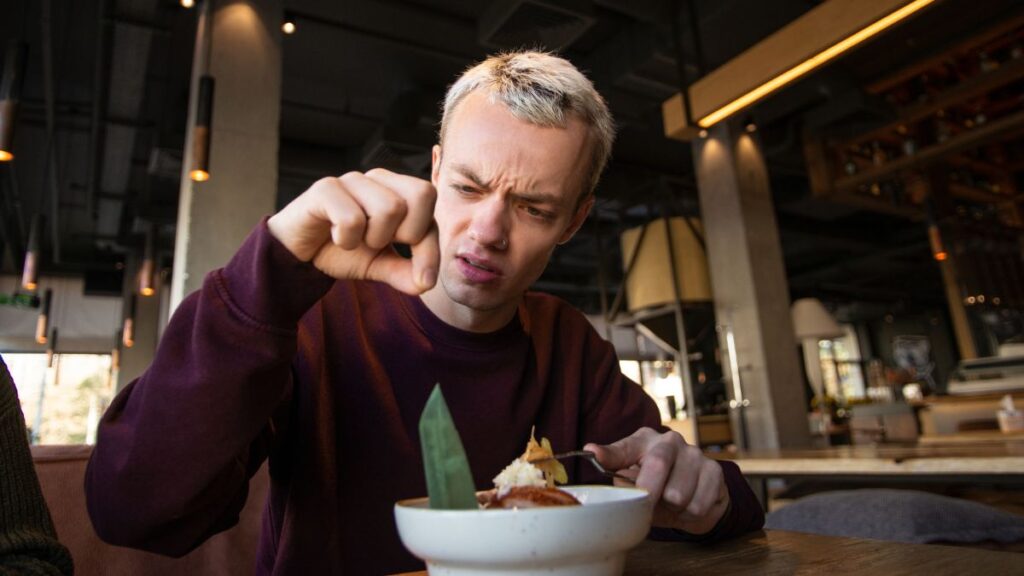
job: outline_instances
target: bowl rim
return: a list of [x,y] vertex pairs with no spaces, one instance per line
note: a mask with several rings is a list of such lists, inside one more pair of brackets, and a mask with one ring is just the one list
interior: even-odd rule
[[[458,515],[465,515],[485,513],[489,515],[508,514],[521,514],[525,512],[545,514],[552,513],[564,513],[569,510],[575,510],[576,506],[558,506],[508,509],[504,508],[490,509],[479,508],[473,509],[433,509],[422,504],[430,501],[428,496],[397,500],[394,505],[395,510],[407,510],[435,514]],[[650,493],[642,488],[605,485],[601,484],[579,484],[559,487],[559,489],[571,489],[578,488],[604,490],[612,490],[618,492],[632,492],[631,497],[582,505],[584,507],[592,508],[596,506],[611,506],[646,501],[650,501]],[[482,490],[475,493],[489,492],[491,490]]]

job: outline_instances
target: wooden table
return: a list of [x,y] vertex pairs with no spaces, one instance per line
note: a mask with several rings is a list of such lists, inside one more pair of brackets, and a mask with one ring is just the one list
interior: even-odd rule
[[791,479],[868,479],[872,480],[893,479],[911,479],[915,481],[1011,483],[1024,483],[1024,442],[961,442],[945,444],[941,443],[899,445],[847,446],[809,450],[792,450],[730,454],[708,454],[714,458],[734,460],[747,478],[754,479],[782,478]]
[[1003,432],[995,430],[959,432],[954,434],[948,434],[921,436],[918,440],[920,445],[938,446],[947,445],[975,445],[1003,444],[1024,446],[1024,431],[1014,432]]
[[[822,575],[857,574],[890,576],[905,574],[1020,574],[1024,566],[1024,556],[1012,553],[939,545],[907,544],[864,539],[842,538],[774,530],[769,530],[711,546],[669,542],[644,542],[629,554],[624,576],[723,575],[756,575],[769,574],[802,575]],[[403,576],[424,576],[427,572],[415,572]]]

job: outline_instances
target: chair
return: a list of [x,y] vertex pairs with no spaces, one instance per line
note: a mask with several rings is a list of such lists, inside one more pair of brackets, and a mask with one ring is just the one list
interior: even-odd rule
[[106,544],[96,534],[87,513],[84,486],[85,469],[92,450],[91,446],[32,446],[32,453],[36,471],[60,541],[69,549],[74,560],[76,574],[86,576],[160,576],[164,575],[213,576],[251,575],[254,571],[256,549],[259,539],[262,512],[266,498],[269,482],[266,463],[250,481],[250,493],[237,525],[229,530],[218,534],[184,557],[176,559],[155,554]]

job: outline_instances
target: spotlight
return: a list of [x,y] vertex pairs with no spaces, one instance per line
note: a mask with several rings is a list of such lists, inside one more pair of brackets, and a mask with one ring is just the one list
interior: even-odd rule
[[282,25],[282,29],[283,33],[289,35],[293,34],[296,30],[296,25],[294,16],[286,12],[284,15],[284,19]]

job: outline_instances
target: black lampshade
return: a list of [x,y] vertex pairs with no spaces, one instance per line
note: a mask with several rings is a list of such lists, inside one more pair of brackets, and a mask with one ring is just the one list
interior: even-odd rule
[[41,246],[40,239],[45,221],[44,215],[37,214],[33,219],[30,231],[23,269],[21,285],[25,290],[34,291],[38,285],[38,269],[41,258]]
[[55,327],[51,327],[50,333],[47,344],[46,359],[47,367],[53,367],[54,355],[55,355],[58,343],[58,329]]
[[136,299],[136,295],[133,291],[130,297],[127,314],[124,317],[122,331],[122,345],[126,348],[131,348],[134,344],[134,317],[136,313],[137,300]]
[[155,231],[152,224],[147,229],[143,255],[143,259],[141,263],[138,275],[138,293],[146,298],[155,294]]
[[49,327],[52,296],[52,289],[46,289],[42,302],[40,314],[37,320],[37,324],[35,338],[38,344],[44,344],[48,343],[47,334]]
[[208,75],[204,75],[200,78],[199,85],[197,106],[196,123],[193,133],[192,164],[189,177],[194,181],[201,182],[209,179],[209,164],[213,103],[215,85],[214,78]]
[[13,150],[14,128],[23,81],[27,52],[27,44],[13,39],[8,45],[3,69],[3,73],[0,77],[0,162],[14,160]]

